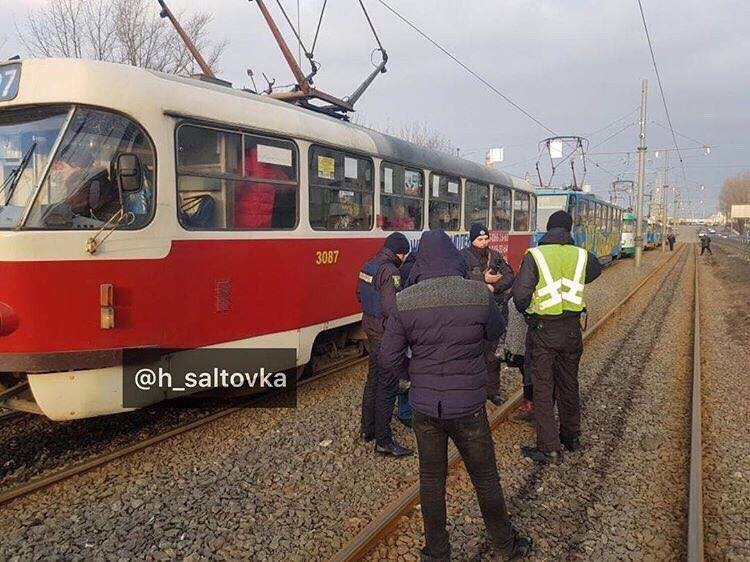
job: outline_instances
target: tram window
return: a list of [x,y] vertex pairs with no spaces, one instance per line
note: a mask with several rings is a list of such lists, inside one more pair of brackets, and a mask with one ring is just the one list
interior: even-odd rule
[[530,197],[529,193],[514,190],[513,195],[514,208],[513,217],[513,227],[514,231],[519,232],[528,231],[529,227],[530,203],[529,204]]
[[339,151],[313,145],[310,151],[310,170],[309,174],[310,196],[310,224],[314,230],[344,230],[348,231],[369,230],[373,227],[374,195],[373,167],[371,160]]
[[506,187],[495,185],[493,189],[493,218],[491,228],[495,230],[510,231],[511,227],[512,205],[511,190]]
[[[117,227],[121,229],[138,229],[146,225],[153,217],[155,188],[155,162],[153,146],[143,130],[128,118],[117,114],[86,108],[77,108],[74,113],[46,179],[40,188],[27,222],[27,227],[45,229],[95,229],[100,228],[122,211],[133,214],[133,219],[120,222]],[[113,166],[119,155],[125,153],[137,154],[141,164],[142,188],[136,192],[124,192],[121,200]]]
[[447,231],[458,231],[460,227],[460,219],[461,183],[460,179],[433,173],[430,175],[429,194],[429,229],[439,228]]
[[580,223],[585,227],[589,225],[589,209],[588,200],[581,198],[577,198],[579,203]]
[[[547,227],[547,223],[551,215],[558,211],[566,209],[568,195],[545,195],[540,197],[538,202],[539,210],[537,217],[537,229],[540,231],[545,232]],[[516,192],[517,197],[520,192]]]
[[383,230],[404,231],[422,230],[424,189],[423,172],[390,163],[381,163],[381,213],[383,221]]
[[537,220],[537,198],[534,194],[530,194],[530,213],[529,226],[530,224],[529,230],[533,230]]
[[486,226],[488,224],[489,212],[489,185],[478,183],[468,180],[466,180],[466,188],[464,210],[464,230],[470,230],[472,224],[477,223],[481,223]]
[[294,229],[297,223],[298,169],[296,147],[291,141],[226,131],[194,125],[186,125],[179,128],[177,146],[179,217],[181,224],[188,229],[239,230]]
[[580,226],[581,222],[579,211],[577,207],[578,198],[571,194],[569,197],[567,209],[568,212],[571,216],[574,226]]

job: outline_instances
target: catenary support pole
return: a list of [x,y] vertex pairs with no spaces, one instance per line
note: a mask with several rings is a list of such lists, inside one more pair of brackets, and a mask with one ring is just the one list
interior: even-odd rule
[[638,167],[637,184],[636,207],[636,225],[635,248],[635,267],[639,268],[641,265],[643,248],[643,197],[645,185],[646,145],[646,110],[648,87],[648,83],[646,79],[642,79],[642,88],[640,114],[640,128],[638,152]]

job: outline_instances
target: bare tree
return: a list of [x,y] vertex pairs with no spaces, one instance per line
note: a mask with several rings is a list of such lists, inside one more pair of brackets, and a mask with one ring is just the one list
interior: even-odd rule
[[[158,7],[148,0],[47,0],[45,5],[29,12],[23,26],[15,26],[21,42],[33,56],[83,58],[122,63],[177,74],[190,74],[198,71],[197,65],[179,37],[168,22],[160,17]],[[215,72],[220,58],[227,45],[226,40],[212,41],[209,36],[209,26],[213,18],[205,13],[196,13],[187,18],[182,14],[178,15],[185,30]]]
[[[719,199],[720,209],[727,217],[731,212],[732,205],[737,205],[750,204],[750,171],[744,171],[725,179],[722,188]],[[735,219],[738,226],[738,230],[744,231],[746,219]]]
[[362,126],[370,128],[402,139],[420,146],[426,148],[446,153],[455,154],[456,150],[454,143],[444,135],[434,129],[427,122],[413,122],[394,127],[388,120],[384,126],[380,126],[369,123],[363,115],[359,114],[355,114],[353,122]]

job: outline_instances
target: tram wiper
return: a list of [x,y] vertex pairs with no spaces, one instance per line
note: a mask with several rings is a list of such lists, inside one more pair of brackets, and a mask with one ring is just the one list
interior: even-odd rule
[[0,188],[0,194],[6,189],[9,189],[5,199],[5,205],[7,205],[11,200],[22,175],[28,165],[37,146],[37,142],[35,140],[23,156],[18,168],[16,168]]

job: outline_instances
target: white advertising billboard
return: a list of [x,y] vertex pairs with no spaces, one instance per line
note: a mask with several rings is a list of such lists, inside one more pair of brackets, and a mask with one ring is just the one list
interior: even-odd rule
[[743,205],[732,205],[731,210],[731,218],[736,219],[741,218],[750,219],[750,205],[747,204]]

